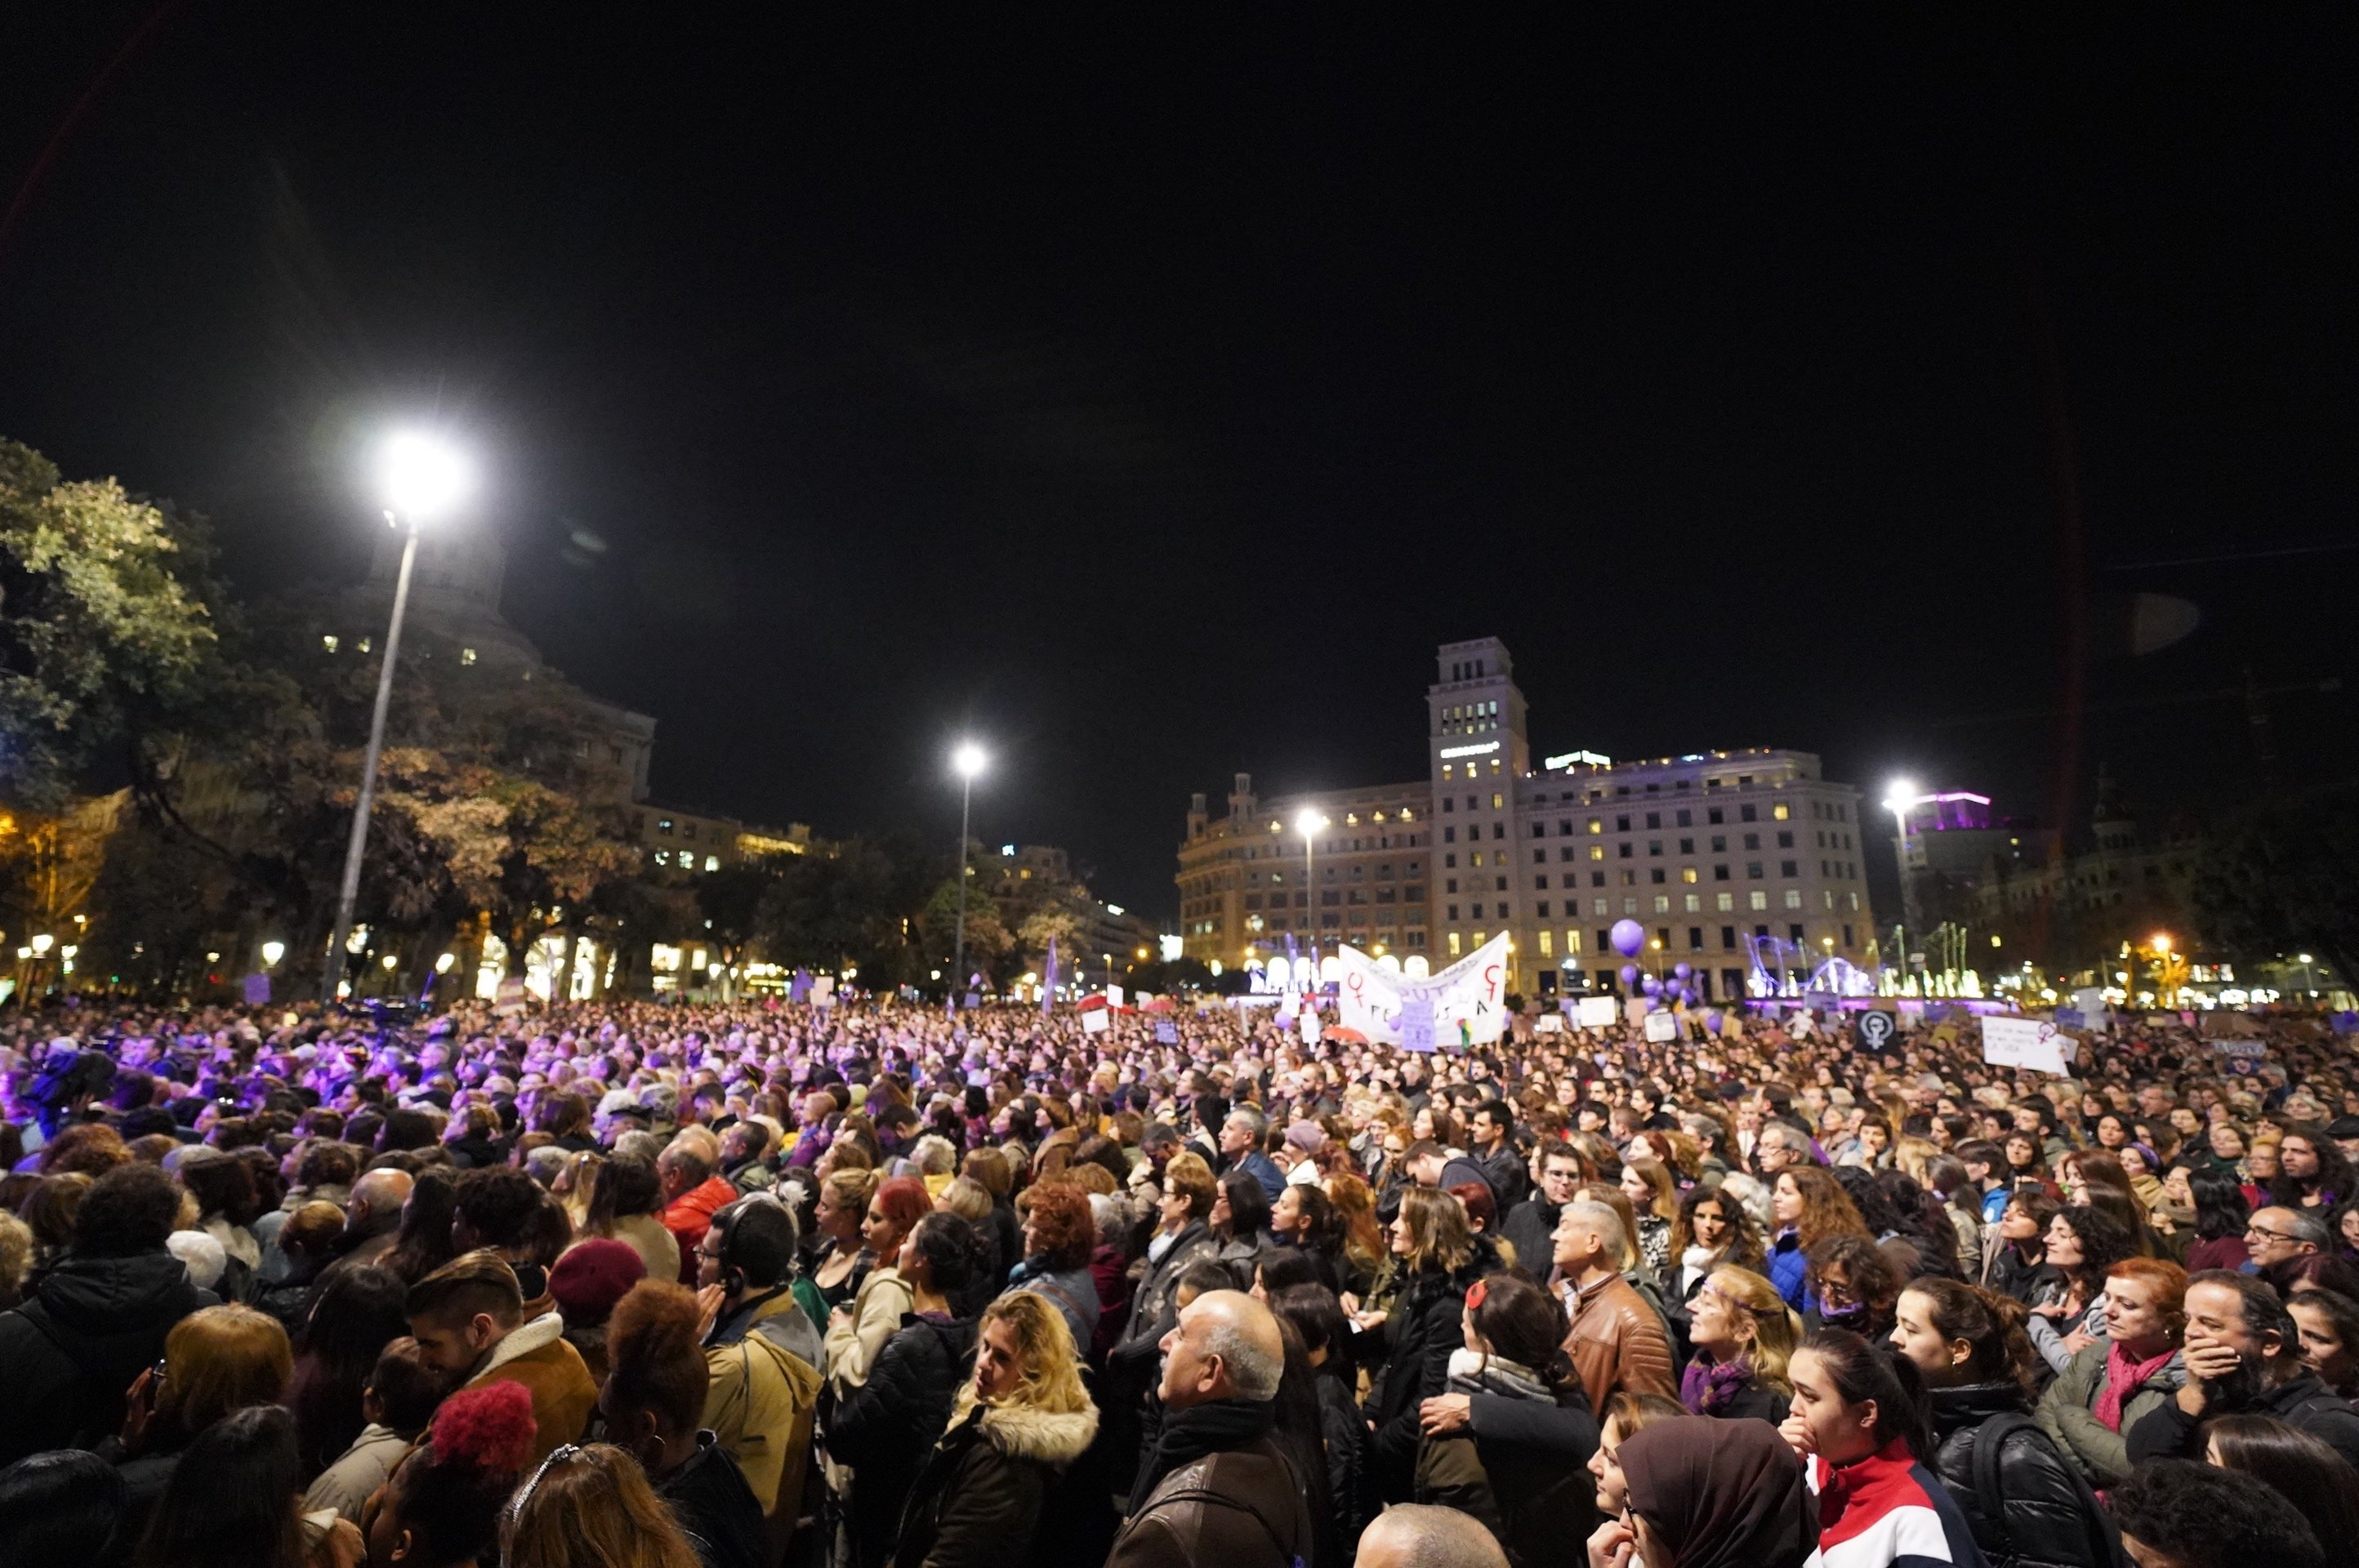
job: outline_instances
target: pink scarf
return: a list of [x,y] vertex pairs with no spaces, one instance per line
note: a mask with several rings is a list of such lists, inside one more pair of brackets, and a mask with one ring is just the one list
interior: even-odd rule
[[2122,1431],[2124,1404],[2170,1361],[2176,1351],[2167,1348],[2159,1355],[2144,1362],[2131,1360],[2118,1341],[2109,1346],[2106,1367],[2106,1383],[2094,1402],[2093,1414],[2107,1430],[2118,1433]]

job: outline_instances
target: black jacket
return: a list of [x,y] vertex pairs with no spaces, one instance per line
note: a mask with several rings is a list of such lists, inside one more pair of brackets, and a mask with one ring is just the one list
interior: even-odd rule
[[1058,1413],[1020,1406],[975,1406],[940,1438],[926,1456],[908,1494],[891,1562],[897,1568],[1017,1568],[1034,1561],[1045,1498],[1056,1476],[1081,1457],[1096,1432],[1096,1412]]
[[1508,1212],[1502,1227],[1502,1235],[1514,1247],[1516,1262],[1538,1280],[1545,1282],[1553,1270],[1553,1234],[1561,1214],[1561,1206],[1549,1203],[1545,1197],[1535,1196],[1518,1205]]
[[1370,1484],[1364,1454],[1367,1429],[1346,1379],[1322,1371],[1315,1378],[1336,1547],[1347,1560],[1355,1551],[1359,1535],[1381,1507]]
[[1407,1282],[1385,1323],[1386,1349],[1364,1408],[1375,1427],[1369,1452],[1376,1484],[1386,1502],[1409,1500],[1415,1463],[1420,1439],[1419,1408],[1423,1400],[1446,1391],[1451,1354],[1465,1343],[1462,1320],[1466,1292],[1479,1279],[1497,1269],[1497,1251],[1478,1236],[1475,1256],[1453,1273],[1424,1272]]
[[162,1251],[121,1259],[64,1259],[42,1278],[30,1300],[0,1319],[0,1465],[49,1448],[89,1447],[121,1427],[125,1393],[141,1371],[160,1357],[168,1331],[183,1317],[219,1302],[214,1293],[194,1287],[179,1258]]
[[972,1362],[978,1325],[973,1320],[942,1323],[916,1314],[904,1314],[901,1328],[886,1342],[864,1385],[843,1392],[828,1420],[827,1444],[831,1456],[854,1469],[849,1523],[856,1565],[865,1568],[888,1562],[903,1505],[929,1452],[946,1430],[956,1392]]
[[[1933,1390],[1930,1402],[1936,1448],[1930,1465],[1961,1509],[1991,1568],[2110,1568],[2112,1558],[2094,1498],[2063,1454],[2032,1419],[2031,1407],[2018,1381],[2007,1380]],[[1987,1423],[2001,1416],[2020,1416],[2002,1436],[1995,1474],[2001,1517],[1994,1518],[1984,1502],[1976,1475],[1975,1451],[1989,1433]]]
[[685,1464],[653,1484],[688,1535],[703,1568],[767,1568],[770,1554],[761,1508],[735,1460],[709,1430],[697,1433],[697,1451]]
[[1493,1193],[1496,1214],[1506,1215],[1526,1199],[1531,1187],[1526,1159],[1510,1141],[1492,1153],[1473,1153],[1469,1156],[1481,1170]]
[[[2355,1467],[2359,1467],[2359,1409],[2331,1392],[2314,1374],[2304,1371],[2267,1392],[2242,1413],[2269,1414],[2326,1443]],[[2127,1455],[2133,1466],[2153,1457],[2172,1456],[2201,1458],[2204,1449],[2198,1418],[2187,1415],[2173,1399],[2140,1420],[2125,1433]]]

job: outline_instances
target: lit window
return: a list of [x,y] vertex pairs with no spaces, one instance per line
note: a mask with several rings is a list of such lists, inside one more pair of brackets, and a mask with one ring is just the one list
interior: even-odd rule
[[670,858],[670,851],[667,849],[657,849],[655,853],[655,862],[659,865],[669,865]]
[[477,650],[472,647],[462,647],[460,662],[463,665],[473,665],[477,661]]
[[1603,845],[1600,844],[1591,846],[1589,851],[1589,859],[1593,861],[1603,860],[1605,857]]
[[1780,802],[1775,805],[1772,809],[1772,816],[1774,819],[1782,821],[1788,819],[1790,815],[1789,807],[1787,803]]
[[1724,913],[1734,911],[1734,895],[1730,892],[1721,892],[1715,895],[1715,907],[1717,911]]
[[1669,913],[1669,900],[1668,895],[1656,895],[1653,900],[1654,913],[1658,914]]
[[1449,953],[1453,957],[1461,956],[1462,946],[1461,934],[1456,932],[1448,933],[1447,946]]
[[1491,798],[1491,807],[1495,810],[1504,808],[1504,795],[1499,793],[1494,793]]
[[717,856],[709,854],[705,858],[702,868],[707,871],[717,871],[720,868],[721,862]]
[[659,832],[665,835],[670,835],[674,830],[674,820],[668,818],[658,819],[658,828]]
[[322,644],[325,651],[332,654],[338,651],[339,645],[339,638],[332,634],[324,634],[321,639]]
[[1602,818],[1588,818],[1587,823],[1587,832],[1593,835],[1601,834],[1603,830]]
[[1683,894],[1683,908],[1688,913],[1698,913],[1701,909],[1701,895],[1694,893]]
[[1680,879],[1684,883],[1694,884],[1699,881],[1699,874],[1697,869],[1692,867],[1682,868],[1680,874]]
[[1755,889],[1748,893],[1748,907],[1757,912],[1768,908],[1767,890]]
[[1538,952],[1542,957],[1553,957],[1553,931],[1543,927],[1538,934]]
[[371,638],[362,637],[356,643],[357,650],[363,654],[366,654],[372,651]]
[[1804,903],[1801,890],[1789,888],[1784,891],[1783,906],[1788,909],[1800,909]]

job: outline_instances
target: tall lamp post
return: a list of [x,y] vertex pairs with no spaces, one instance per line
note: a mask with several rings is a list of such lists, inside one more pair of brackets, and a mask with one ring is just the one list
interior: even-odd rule
[[457,451],[432,438],[418,433],[402,433],[388,439],[380,454],[379,475],[388,524],[406,532],[362,774],[323,974],[322,1002],[333,1003],[344,967],[346,941],[352,926],[400,641],[421,522],[445,511],[464,494],[473,480],[468,465]]
[[1310,890],[1308,896],[1310,930],[1310,954],[1315,980],[1318,968],[1318,943],[1320,906],[1315,881],[1315,849],[1314,835],[1330,825],[1330,819],[1314,809],[1306,808],[1298,815],[1295,827],[1304,838],[1306,857],[1306,883]]
[[972,784],[986,764],[986,756],[980,746],[971,741],[960,743],[952,754],[952,767],[962,779],[962,817],[958,853],[956,935],[951,992],[951,1009],[955,1010],[960,989],[967,983],[963,968],[963,934],[968,869],[968,849]]

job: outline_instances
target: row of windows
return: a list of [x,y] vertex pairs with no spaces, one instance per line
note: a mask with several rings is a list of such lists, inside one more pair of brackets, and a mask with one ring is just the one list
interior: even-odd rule
[[[677,852],[676,861],[673,850],[658,849],[653,851],[653,862],[660,867],[676,864],[682,870],[695,870],[697,858],[694,852],[683,849]],[[702,870],[709,871],[718,871],[721,867],[719,856],[708,854],[703,857]]]

